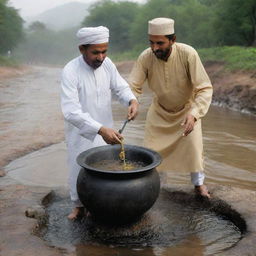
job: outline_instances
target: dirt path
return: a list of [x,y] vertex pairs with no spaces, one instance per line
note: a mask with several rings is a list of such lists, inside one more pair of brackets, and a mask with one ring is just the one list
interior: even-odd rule
[[0,78],[1,80],[11,78],[18,76],[24,75],[30,72],[33,72],[33,69],[31,67],[27,66],[14,67],[10,67],[0,66]]
[[17,76],[11,79],[0,80],[0,103],[1,107],[0,118],[1,121],[0,126],[1,131],[0,136],[0,146],[2,150],[0,160],[0,170],[9,162],[16,158],[35,150],[51,144],[59,142],[64,139],[63,120],[59,103],[60,70],[52,68],[38,67],[22,76]]

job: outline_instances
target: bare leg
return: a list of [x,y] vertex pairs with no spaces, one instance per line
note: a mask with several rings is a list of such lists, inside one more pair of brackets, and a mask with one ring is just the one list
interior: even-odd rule
[[200,186],[195,186],[195,190],[196,194],[197,194],[203,197],[207,198],[211,198],[210,194],[206,186],[204,185],[198,185]]
[[73,208],[72,212],[69,214],[67,218],[70,220],[74,220],[78,218],[79,217],[83,216],[84,214],[84,207],[77,207]]

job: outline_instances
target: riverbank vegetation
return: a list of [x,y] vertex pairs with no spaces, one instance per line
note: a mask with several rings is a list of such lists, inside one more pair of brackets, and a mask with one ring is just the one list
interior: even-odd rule
[[12,58],[7,57],[3,56],[0,55],[0,66],[4,66],[15,67],[19,66],[20,63]]
[[199,54],[200,55],[203,62],[222,62],[225,66],[226,69],[231,71],[240,70],[256,70],[256,48],[254,47],[249,47],[229,46],[225,46],[223,47],[217,47],[201,49],[198,50]]
[[[226,70],[234,71],[239,70],[256,70],[256,47],[228,46],[219,46],[221,47],[202,48],[197,50],[203,62],[218,62],[224,65]],[[111,59],[117,62],[119,61],[132,60],[136,60],[136,59],[140,53],[138,50],[127,51],[122,53],[118,53],[110,54]]]
[[12,7],[8,6],[8,0],[0,0],[0,54],[1,56],[10,55],[12,50],[16,47],[23,37],[24,33],[23,28],[22,29],[23,22],[22,18],[18,14],[17,10]]
[[[178,42],[189,44],[198,50],[203,61],[218,61],[225,62],[229,69],[255,69],[256,31],[256,0],[243,1],[239,0],[148,0],[143,4],[127,1],[102,0],[92,4],[80,26],[96,26],[103,25],[108,27],[110,31],[110,43],[109,54],[115,61],[136,59],[139,53],[148,46],[147,25],[148,20],[157,17],[172,17],[175,21],[175,30]],[[62,65],[79,54],[77,43],[75,35],[77,27],[60,31],[54,31],[40,22],[35,22],[20,30],[22,21],[16,9],[8,6],[8,0],[0,0],[0,54],[30,64],[51,64]],[[9,60],[0,58],[1,65],[8,65]],[[12,23],[8,19],[8,10],[13,16]]]

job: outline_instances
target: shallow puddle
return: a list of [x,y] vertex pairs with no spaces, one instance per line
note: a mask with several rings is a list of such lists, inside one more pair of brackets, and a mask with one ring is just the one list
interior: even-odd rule
[[69,198],[58,197],[47,209],[49,216],[49,222],[44,232],[43,237],[50,245],[62,248],[76,247],[76,255],[101,256],[109,255],[113,256],[118,255],[126,256],[139,255],[143,256],[152,255],[158,256],[175,255],[212,255],[229,248],[239,241],[242,235],[238,227],[225,218],[216,214],[201,206],[199,201],[184,203],[180,197],[181,203],[169,199],[169,194],[162,190],[160,196],[154,206],[136,223],[124,226],[116,226],[109,224],[97,223],[92,217],[88,217],[72,222],[66,218],[71,209]]

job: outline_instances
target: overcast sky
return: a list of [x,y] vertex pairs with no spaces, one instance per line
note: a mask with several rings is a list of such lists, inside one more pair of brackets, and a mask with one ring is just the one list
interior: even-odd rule
[[[34,16],[39,14],[43,12],[48,9],[71,2],[91,3],[98,1],[96,0],[9,0],[9,5],[15,7],[15,8],[20,10],[19,12],[22,17],[24,18]],[[130,1],[143,3],[146,0],[130,0]]]

